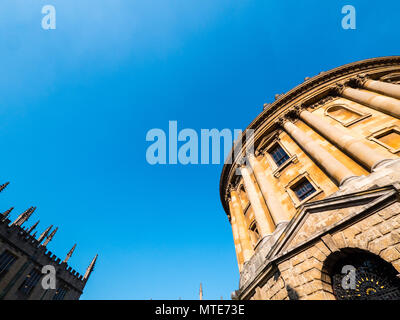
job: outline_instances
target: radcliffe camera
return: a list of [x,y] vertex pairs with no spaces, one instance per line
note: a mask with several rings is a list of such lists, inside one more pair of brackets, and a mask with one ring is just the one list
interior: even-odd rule
[[[385,312],[400,296],[400,52],[398,24],[399,1],[383,0],[375,4],[366,1],[268,0],[237,1],[229,0],[3,0],[0,5],[0,209],[0,298],[3,308],[43,317],[61,313],[70,319],[87,310],[91,317],[117,317],[122,314],[149,320],[182,319],[258,319],[290,309],[307,318],[314,308],[302,301],[327,304],[339,314],[360,313],[379,300]],[[367,299],[367,308],[356,303]]]

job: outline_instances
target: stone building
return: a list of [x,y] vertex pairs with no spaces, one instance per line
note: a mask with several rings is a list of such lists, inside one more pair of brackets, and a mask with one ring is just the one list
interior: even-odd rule
[[[34,224],[30,227],[24,227],[24,225],[37,208],[32,206],[22,213],[12,222],[9,218],[13,209],[12,207],[0,215],[0,300],[77,300],[81,295],[96,262],[97,256],[93,259],[86,271],[85,275],[81,275],[67,264],[75,249],[76,243],[68,253],[63,261],[46,248],[54,236],[58,229],[51,226],[47,228],[36,238],[36,231],[32,233],[38,225],[39,221]],[[49,265],[54,267],[56,276],[55,289],[45,289],[42,285],[42,280],[49,272],[42,272],[42,268]],[[0,188],[0,192],[4,190],[8,183],[4,183]]]
[[[399,271],[400,265],[400,55],[366,60],[349,64],[307,79],[301,84],[285,94],[278,95],[273,103],[267,105],[236,142],[223,168],[220,183],[220,193],[222,204],[231,224],[240,274],[239,288],[231,296],[235,299],[400,299]],[[246,132],[253,132],[252,139],[246,139]]]

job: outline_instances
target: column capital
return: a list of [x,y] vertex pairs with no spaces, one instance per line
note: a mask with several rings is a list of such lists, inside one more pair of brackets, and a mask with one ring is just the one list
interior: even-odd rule
[[342,95],[344,90],[346,87],[346,86],[345,82],[340,82],[336,83],[336,84],[332,86],[332,90],[337,96],[341,96]]
[[278,126],[283,128],[284,123],[288,121],[287,115],[286,114],[282,116],[281,116],[274,120],[275,124]]
[[362,88],[366,82],[369,79],[367,75],[363,73],[361,73],[350,79],[353,84],[357,87]]
[[296,105],[290,108],[288,112],[288,116],[291,118],[298,118],[300,117],[300,113],[303,111],[304,107],[303,105],[299,104],[300,105]]

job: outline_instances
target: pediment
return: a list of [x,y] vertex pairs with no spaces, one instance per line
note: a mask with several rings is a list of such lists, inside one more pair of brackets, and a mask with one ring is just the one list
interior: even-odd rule
[[321,200],[305,204],[298,212],[297,214],[287,226],[282,235],[268,255],[268,259],[272,259],[276,256],[281,255],[314,239],[324,234],[329,230],[336,228],[352,219],[356,219],[357,216],[374,212],[387,203],[387,199],[393,197],[395,200],[397,192],[393,187],[385,187],[335,197],[331,197]]

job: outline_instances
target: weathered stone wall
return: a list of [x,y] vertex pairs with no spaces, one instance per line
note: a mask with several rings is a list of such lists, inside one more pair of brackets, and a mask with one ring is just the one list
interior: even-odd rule
[[259,299],[269,299],[276,300],[289,299],[288,291],[292,290],[297,298],[303,300],[316,300],[335,299],[332,293],[331,281],[330,277],[326,272],[324,265],[330,255],[345,248],[347,249],[352,248],[361,249],[375,254],[379,256],[384,260],[392,264],[396,270],[400,273],[400,203],[395,203],[380,211],[344,229],[325,236],[320,240],[308,248],[283,262],[278,265],[280,276],[272,275],[266,283],[260,289]]
[[57,289],[44,290],[41,285],[41,280],[36,285],[28,297],[21,295],[18,290],[28,274],[35,268],[40,271],[44,265],[51,265],[55,267],[56,271],[56,288],[58,289],[61,283],[67,285],[68,291],[64,299],[74,300],[79,298],[82,293],[85,283],[81,275],[79,274],[65,263],[61,263],[60,259],[54,255],[44,247],[39,245],[38,241],[32,237],[27,235],[21,228],[16,226],[8,227],[9,220],[0,223],[0,254],[6,249],[18,258],[9,270],[0,280],[0,299],[10,300],[21,299],[37,300],[42,299],[46,300],[52,299]]

